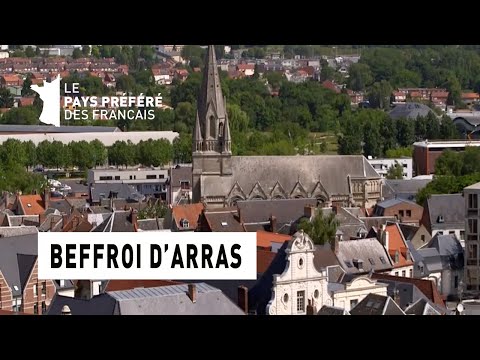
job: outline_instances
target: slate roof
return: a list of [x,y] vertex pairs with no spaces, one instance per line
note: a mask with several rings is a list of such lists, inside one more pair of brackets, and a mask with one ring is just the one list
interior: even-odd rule
[[70,214],[72,206],[70,204],[66,199],[50,199],[48,206],[51,208],[58,210],[60,213],[65,214]]
[[105,288],[105,292],[112,291],[117,291],[128,290],[138,288],[145,288],[166,286],[177,285],[182,283],[177,281],[163,280],[109,280]]
[[405,313],[408,315],[441,315],[445,313],[443,311],[443,313],[430,304],[428,300],[421,298],[423,299],[418,299],[415,303],[411,304],[406,310],[405,308]]
[[205,211],[204,216],[212,232],[244,232],[245,230],[243,226],[239,222],[237,214],[236,209],[227,209],[220,209],[212,211]]
[[370,293],[350,311],[350,315],[406,315],[390,297]]
[[122,315],[244,315],[244,312],[218,289],[205,283],[196,283],[197,297],[194,304],[188,296],[188,284],[175,285],[151,288],[140,288],[131,290],[107,292],[109,296],[116,300],[117,303],[115,313]]
[[144,231],[149,231],[162,230],[163,228],[163,224],[162,219],[143,219],[141,220],[137,220],[138,229]]
[[406,241],[411,241],[415,235],[419,228],[419,226],[410,225],[401,223],[398,224],[398,225],[403,236]]
[[362,178],[366,177],[379,178],[378,174],[363,156],[357,155],[320,155],[316,156],[233,156],[231,160],[233,176],[219,178],[206,175],[201,175],[201,193],[207,195],[228,195],[236,182],[247,196],[258,182],[264,192],[270,193],[278,182],[287,194],[293,191],[298,181],[308,194],[312,194],[319,180],[329,195],[341,194],[345,195],[349,194],[348,176]]
[[72,315],[113,315],[114,313],[116,303],[115,299],[106,294],[100,294],[88,300],[59,295],[55,295],[50,306],[47,310],[47,315],[62,315],[62,309],[66,304],[70,309]]
[[116,127],[94,126],[63,126],[59,127],[46,125],[0,125],[0,133],[12,132],[13,133],[66,133],[103,132],[117,132],[121,130]]
[[317,315],[350,315],[350,313],[342,308],[340,308],[324,305],[317,313]]
[[[393,266],[382,244],[375,238],[365,238],[367,239],[347,240],[339,241],[337,257],[341,266],[346,273],[349,274],[367,273],[371,271],[380,271],[392,269]],[[363,264],[363,270],[359,270],[354,264],[354,260],[362,260]],[[373,262],[373,265],[370,260],[370,258]]]
[[12,290],[13,296],[17,296],[21,295],[25,282],[33,267],[37,254],[37,234],[27,234],[29,235],[24,235],[0,238],[0,269],[7,283]]
[[170,182],[170,186],[177,188],[180,187],[180,181],[189,180],[191,185],[192,183],[192,167],[190,166],[180,166],[179,164],[179,166],[171,169]]
[[[451,194],[445,195],[431,195],[427,200],[428,213],[432,230],[461,229],[465,229],[465,200],[461,194]],[[443,217],[443,223],[438,222],[440,216]]]
[[404,103],[396,105],[389,113],[389,115],[392,119],[405,118],[416,120],[419,115],[423,117],[428,116],[429,112],[433,112],[433,110],[424,104],[412,102],[407,102],[409,103]]
[[112,214],[113,218],[113,224],[111,230],[111,232],[133,232],[135,231],[133,223],[130,220],[130,211],[116,211]]
[[293,222],[297,220],[304,215],[304,208],[307,206],[312,206],[316,207],[317,203],[317,199],[275,199],[271,200],[258,200],[238,201],[237,206],[242,222],[247,223],[268,222],[271,216],[275,216],[278,224],[283,224]]
[[415,259],[417,264],[423,264],[425,275],[435,272],[450,269],[464,269],[464,252],[462,247],[455,235],[440,235],[437,233],[426,246],[416,251],[417,258]]
[[134,200],[138,201],[144,198],[144,196],[137,192],[137,190],[132,186],[127,184],[121,183],[96,183],[90,187],[91,202],[100,202],[102,198],[105,199],[109,198],[111,192],[117,192],[117,199]]
[[391,180],[387,179],[384,184],[382,194],[385,199],[393,198],[396,196],[399,198],[403,198],[412,201],[414,201],[417,193],[429,183],[432,179],[411,179]]

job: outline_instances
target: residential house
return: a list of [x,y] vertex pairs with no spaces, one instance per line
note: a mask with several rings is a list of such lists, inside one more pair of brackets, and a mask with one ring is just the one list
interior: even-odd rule
[[409,249],[401,231],[398,223],[384,225],[378,232],[376,237],[381,241],[388,253],[393,265],[391,272],[392,275],[406,277],[413,277],[413,271],[414,263]]
[[23,81],[21,77],[19,75],[15,74],[2,74],[4,75],[0,75],[0,87],[6,88],[7,87],[20,87],[23,85]]
[[427,245],[417,250],[411,249],[412,256],[415,262],[415,277],[427,279],[434,281],[440,293],[445,297],[452,297],[456,298],[459,294],[459,283],[463,281],[464,265],[464,252],[460,243],[454,235],[442,235],[436,234]]
[[464,199],[464,208],[463,212],[465,216],[464,223],[465,229],[467,233],[465,245],[465,269],[466,267],[465,278],[466,290],[472,291],[476,294],[478,294],[480,289],[480,259],[479,252],[480,242],[479,233],[480,211],[479,203],[480,193],[480,182],[467,187],[463,189]]
[[463,102],[467,105],[471,105],[479,101],[480,100],[480,96],[478,93],[470,92],[468,93],[462,93],[461,96],[462,102]]
[[35,97],[23,97],[18,100],[18,107],[33,106],[35,99]]
[[173,206],[172,211],[172,231],[197,231],[197,229],[204,206],[202,203],[197,203],[195,204],[179,205]]
[[419,299],[414,303],[407,307],[405,310],[406,315],[444,315],[444,313],[443,313],[437,309],[430,303],[426,300],[424,299]]
[[104,292],[132,290],[136,288],[145,288],[160,287],[183,284],[177,281],[163,280],[109,280],[106,284],[103,290]]
[[46,203],[41,195],[17,195],[17,202],[16,207],[18,215],[23,215],[38,216],[45,212],[45,207]]
[[168,196],[168,200],[169,204],[175,205],[184,204],[188,204],[192,198],[192,166],[187,166],[177,165],[169,170],[169,181],[167,185]]
[[242,232],[246,231],[240,220],[238,216],[237,208],[214,208],[210,209],[208,208],[202,210],[201,216],[199,220],[199,230],[205,232]]
[[422,217],[423,213],[423,207],[411,201],[400,198],[396,198],[382,201],[376,204],[374,210],[374,216],[390,216],[395,217],[399,221],[403,223],[414,225],[418,225]]
[[426,245],[430,241],[432,237],[424,225],[418,226],[400,223],[399,226],[403,236],[406,242],[410,242],[416,250]]
[[180,81],[180,82],[184,82],[187,78],[189,74],[187,70],[185,69],[177,69],[176,68],[174,77]]
[[350,311],[350,315],[389,315],[387,316],[396,315],[405,315],[404,312],[392,298],[388,296],[384,296],[376,294],[369,294]]
[[236,70],[243,74],[244,76],[249,77],[253,76],[255,72],[255,64],[237,64]]
[[465,218],[466,216],[465,201],[462,194],[432,194],[426,201],[421,222],[423,224],[433,237],[438,233],[444,235],[453,234],[463,243],[465,239]]
[[37,247],[38,239],[37,233],[16,236],[0,238],[0,309],[17,311],[33,314],[41,314],[45,313],[48,306],[56,291],[56,286],[52,280],[42,280],[38,279]]
[[112,200],[125,200],[128,202],[134,202],[143,201],[145,198],[145,196],[138,192],[134,185],[131,185],[123,183],[96,183],[89,186],[90,198],[90,204],[94,205],[99,204],[106,200],[111,201],[113,205],[117,202]]
[[281,248],[285,242],[292,240],[292,236],[288,235],[280,234],[262,230],[257,230],[256,235],[257,233],[257,249],[260,249],[268,251],[277,252],[279,248]]

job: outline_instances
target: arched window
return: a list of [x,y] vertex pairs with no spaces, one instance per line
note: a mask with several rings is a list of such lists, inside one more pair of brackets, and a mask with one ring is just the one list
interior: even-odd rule
[[225,123],[221,122],[219,124],[219,130],[218,137],[223,137],[223,134],[224,124]]
[[215,117],[212,114],[209,119],[210,132],[210,136],[214,138],[216,137],[215,131],[216,131]]
[[236,206],[238,201],[242,201],[244,200],[243,198],[239,196],[237,196],[233,197],[230,201],[230,206]]

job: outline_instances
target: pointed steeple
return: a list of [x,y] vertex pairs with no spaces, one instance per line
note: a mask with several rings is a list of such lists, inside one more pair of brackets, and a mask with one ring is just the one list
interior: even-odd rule
[[[223,148],[223,152],[230,153],[231,153],[231,136],[230,132],[228,116],[228,112],[225,112],[226,116],[224,124],[223,132],[222,137],[223,135],[223,142],[224,146]],[[226,97],[224,100],[225,108],[226,106]]]
[[200,124],[198,112],[197,110],[195,128],[193,142],[193,151],[195,152],[202,151],[203,143],[203,139]]
[[215,49],[213,45],[209,45],[208,47],[201,89],[198,101],[198,112],[201,125],[206,129],[204,139],[214,138],[213,134],[216,134],[216,128],[220,122],[224,121],[226,111],[221,86],[217,63],[215,53]]

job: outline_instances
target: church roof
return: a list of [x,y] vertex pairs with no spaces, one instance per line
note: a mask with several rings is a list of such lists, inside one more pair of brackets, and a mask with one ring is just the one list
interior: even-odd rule
[[291,193],[299,182],[301,186],[307,193],[304,197],[310,196],[320,180],[329,196],[339,194],[345,195],[350,193],[349,188],[348,177],[368,177],[379,178],[378,174],[363,156],[359,155],[344,156],[334,155],[321,155],[317,156],[233,156],[231,160],[233,176],[220,179],[216,177],[202,176],[201,180],[202,194],[210,195],[229,194],[236,181],[247,197],[258,181],[263,191],[269,195],[278,181],[287,194]]

